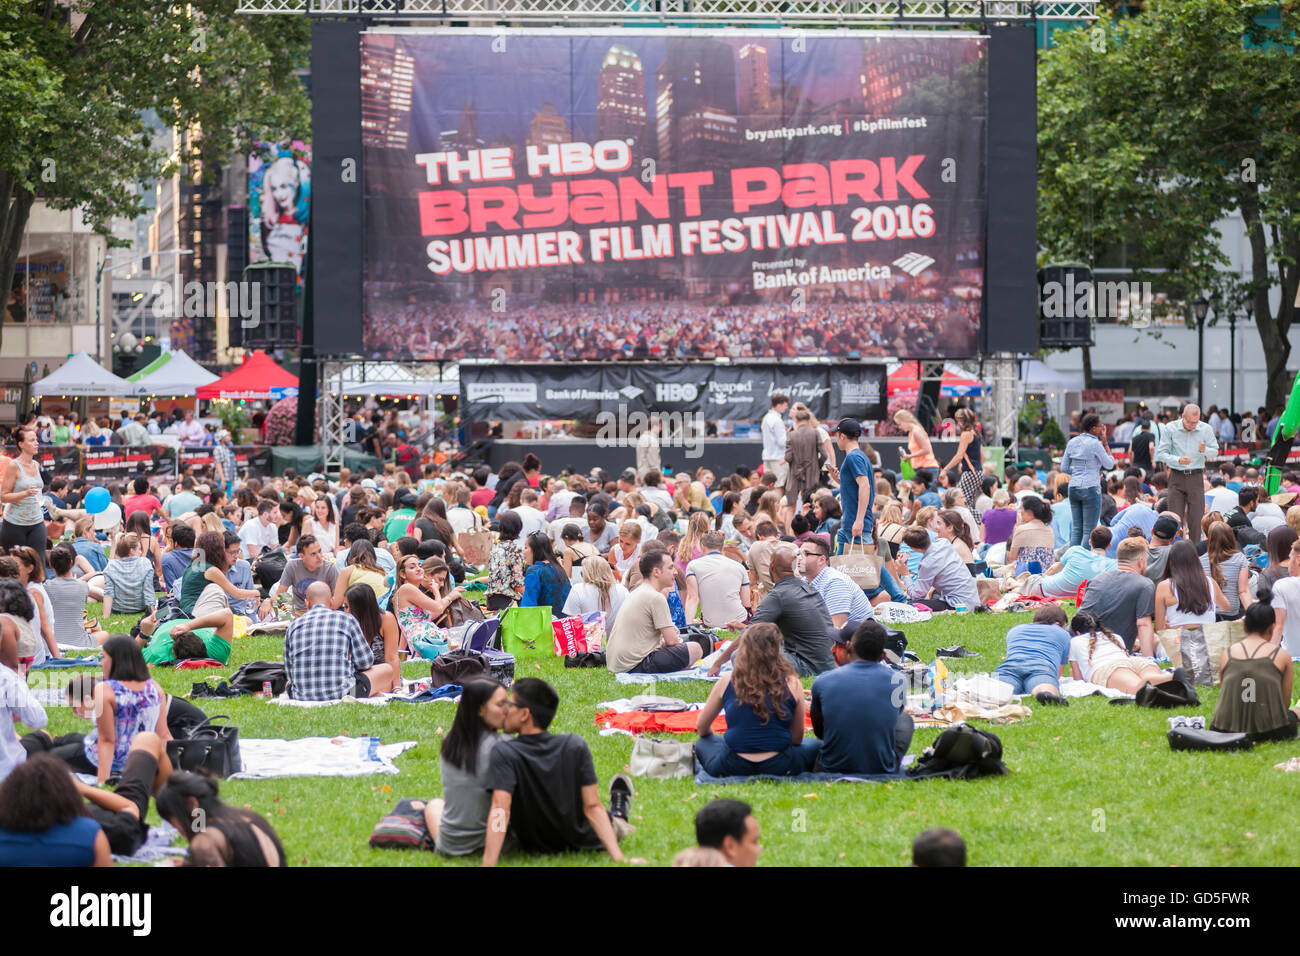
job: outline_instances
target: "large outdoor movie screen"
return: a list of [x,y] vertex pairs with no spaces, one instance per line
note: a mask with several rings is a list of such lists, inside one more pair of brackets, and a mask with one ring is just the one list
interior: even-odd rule
[[957,356],[975,354],[984,278],[985,217],[986,39],[976,36],[771,31],[395,31],[365,33],[362,40],[362,128],[365,201],[364,342],[367,356],[388,359],[494,358],[501,361],[710,360],[719,357]]

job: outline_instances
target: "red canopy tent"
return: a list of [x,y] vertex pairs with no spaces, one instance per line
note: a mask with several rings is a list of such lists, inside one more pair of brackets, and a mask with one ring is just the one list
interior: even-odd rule
[[[941,397],[956,397],[983,394],[985,389],[982,383],[975,379],[961,373],[949,366],[945,365],[941,381]],[[910,362],[902,365],[889,375],[887,381],[887,391],[889,395],[904,393],[915,393],[920,391],[920,383],[918,377],[917,363]]]
[[277,400],[285,397],[296,396],[299,383],[298,378],[282,368],[263,351],[253,351],[241,366],[213,382],[198,389],[196,394],[198,399],[251,400]]

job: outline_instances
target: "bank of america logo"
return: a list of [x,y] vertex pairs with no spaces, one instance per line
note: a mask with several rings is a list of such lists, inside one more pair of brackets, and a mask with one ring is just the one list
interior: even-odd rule
[[892,263],[911,276],[915,277],[930,267],[937,260],[919,253],[907,253]]
[[617,391],[629,400],[633,400],[642,394],[644,390],[635,386],[629,385],[621,388]]

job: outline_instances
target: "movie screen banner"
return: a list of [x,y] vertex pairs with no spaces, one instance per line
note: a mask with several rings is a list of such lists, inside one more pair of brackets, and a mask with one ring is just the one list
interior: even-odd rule
[[489,358],[504,362],[644,360],[672,362],[734,358],[961,356],[976,353],[984,276],[987,39],[976,35],[770,31],[370,30],[362,35],[362,123],[365,236],[363,337],[366,356],[383,360]]

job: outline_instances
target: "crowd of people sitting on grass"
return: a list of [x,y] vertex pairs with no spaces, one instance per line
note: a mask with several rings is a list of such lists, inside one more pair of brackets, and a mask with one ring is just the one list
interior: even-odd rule
[[[823,426],[783,395],[773,395],[761,467],[671,474],[645,446],[626,471],[546,474],[535,453],[496,471],[428,465],[423,471],[247,478],[224,484],[207,468],[162,486],[143,476],[107,488],[109,507],[86,510],[92,482],[47,478],[35,464],[36,435],[22,431],[17,457],[1,464],[0,678],[5,684],[3,724],[28,728],[0,733],[0,778],[9,777],[0,843],[19,855],[38,852],[45,839],[100,861],[101,843],[78,818],[85,798],[116,853],[137,838],[151,792],[166,819],[188,806],[212,807],[225,828],[194,836],[193,859],[283,863],[283,850],[261,818],[219,808],[215,784],[171,771],[159,748],[203,716],[192,704],[164,694],[147,668],[189,659],[228,663],[236,635],[254,624],[282,624],[288,696],[305,702],[373,697],[402,690],[401,662],[418,640],[445,640],[466,614],[547,607],[553,618],[603,614],[605,668],[615,674],[665,675],[698,668],[717,679],[698,716],[695,758],[713,777],[899,773],[913,737],[904,679],[885,649],[900,605],[913,614],[985,612],[1012,599],[1034,611],[1032,622],[1010,627],[995,678],[1044,704],[1064,704],[1064,676],[1125,694],[1172,682],[1193,685],[1187,668],[1164,668],[1160,635],[1240,619],[1245,635],[1215,662],[1223,680],[1261,687],[1248,707],[1221,695],[1211,726],[1264,739],[1296,735],[1291,656],[1300,651],[1300,482],[1288,471],[1280,493],[1266,497],[1255,469],[1233,464],[1213,473],[1214,434],[1191,405],[1151,449],[1157,469],[1117,469],[1093,416],[1084,416],[1059,468],[994,469],[984,462],[978,420],[964,413],[959,452],[943,466],[909,412],[895,419],[908,437],[904,474],[883,468],[852,418]],[[607,810],[599,798],[590,754],[581,738],[547,733],[560,701],[546,683],[528,677],[507,688],[485,680],[468,684],[443,751],[443,796],[424,805],[427,829],[440,852],[495,861],[503,850],[603,849],[619,860],[618,838],[627,831],[630,781],[616,779]],[[100,649],[103,679],[74,679],[67,688],[72,709],[95,718],[89,731],[51,738],[40,703],[24,692],[28,672],[64,655]],[[879,583],[860,585],[841,559],[860,547],[875,550]],[[76,789],[70,773],[120,780],[117,801]],[[103,625],[125,614],[138,619],[130,633]],[[482,610],[466,587],[481,575]],[[103,601],[102,619],[86,618],[93,601]],[[1079,601],[1071,619],[1061,601]]]

